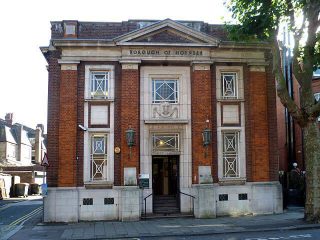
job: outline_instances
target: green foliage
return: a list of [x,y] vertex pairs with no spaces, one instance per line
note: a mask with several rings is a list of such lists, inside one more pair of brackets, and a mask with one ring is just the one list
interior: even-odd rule
[[[307,32],[308,23],[317,21],[312,16],[312,14],[319,15],[320,0],[226,0],[225,4],[232,13],[232,17],[240,23],[239,25],[232,25],[226,24],[226,29],[228,30],[230,38],[235,41],[246,41],[263,40],[272,41],[277,38],[279,27],[282,22],[286,22],[288,25],[292,33],[299,39],[296,43],[300,43],[299,47],[301,55],[296,57],[303,59],[307,52],[304,52],[305,48],[305,40],[308,36]],[[320,34],[318,31],[316,39],[316,45],[312,46],[312,50],[314,58],[314,68],[320,67]],[[305,24],[300,35],[301,22]]]

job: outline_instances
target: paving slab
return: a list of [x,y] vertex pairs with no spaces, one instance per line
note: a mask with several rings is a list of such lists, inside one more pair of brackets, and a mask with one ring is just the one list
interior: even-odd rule
[[282,214],[253,216],[231,217],[221,217],[214,219],[175,218],[161,219],[157,219],[135,222],[102,221],[94,222],[84,222],[69,224],[45,224],[41,223],[36,226],[26,226],[10,238],[15,240],[34,239],[115,239],[157,236],[159,237],[182,236],[188,235],[191,236],[214,234],[244,232],[270,231],[274,230],[320,228],[320,224],[306,224],[303,220],[303,209],[290,209]]

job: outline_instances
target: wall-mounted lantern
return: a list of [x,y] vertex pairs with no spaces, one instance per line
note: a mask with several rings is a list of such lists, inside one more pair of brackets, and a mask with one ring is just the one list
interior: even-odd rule
[[[212,132],[211,129],[208,128],[208,126],[203,130],[202,134],[203,140],[203,145],[205,148],[205,157],[207,157],[208,147],[209,143],[210,145],[212,140],[211,134],[212,136]],[[206,120],[207,124],[209,123],[209,120]]]
[[203,144],[204,146],[208,146],[211,142],[211,129],[205,128],[207,129],[204,129],[202,133],[203,139]]
[[130,126],[129,128],[126,132],[126,138],[127,144],[130,149],[130,159],[131,157],[131,149],[133,145],[134,147],[134,142],[135,132]]

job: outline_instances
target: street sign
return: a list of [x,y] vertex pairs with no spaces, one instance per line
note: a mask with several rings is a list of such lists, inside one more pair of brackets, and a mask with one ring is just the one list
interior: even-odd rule
[[48,158],[46,153],[44,153],[44,156],[41,163],[41,166],[48,167],[49,165]]
[[48,189],[47,184],[41,184],[42,197],[43,196],[47,196],[48,194]]
[[149,188],[149,174],[139,174],[139,187],[142,188]]

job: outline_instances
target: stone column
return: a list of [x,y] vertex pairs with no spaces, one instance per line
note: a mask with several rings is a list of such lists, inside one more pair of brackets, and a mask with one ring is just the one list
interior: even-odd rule
[[76,159],[76,148],[77,126],[77,80],[78,76],[77,65],[80,62],[74,61],[64,61],[60,60],[59,63],[61,66],[60,93],[60,100],[59,123],[59,158],[58,181],[58,187],[75,187],[77,182]]
[[[122,66],[121,77],[121,95],[120,99],[121,103],[120,123],[122,136],[121,139],[121,183],[128,186],[137,185],[137,174],[139,173],[140,145],[140,85],[139,62],[135,61],[121,61]],[[126,132],[129,129],[133,129],[135,132],[134,145],[130,148],[127,143]]]
[[212,124],[212,76],[210,68],[211,62],[193,62],[192,68],[191,83],[191,108],[192,130],[192,181],[194,184],[201,183],[212,183],[212,164],[213,160],[212,151],[212,143],[205,147],[204,148],[202,133],[205,128],[209,128],[213,133]]
[[250,137],[251,141],[252,175],[252,180],[256,182],[269,181],[269,147],[268,130],[267,91],[267,78],[264,66],[249,66],[249,82],[250,88],[249,93],[249,124],[251,131],[251,135]]

